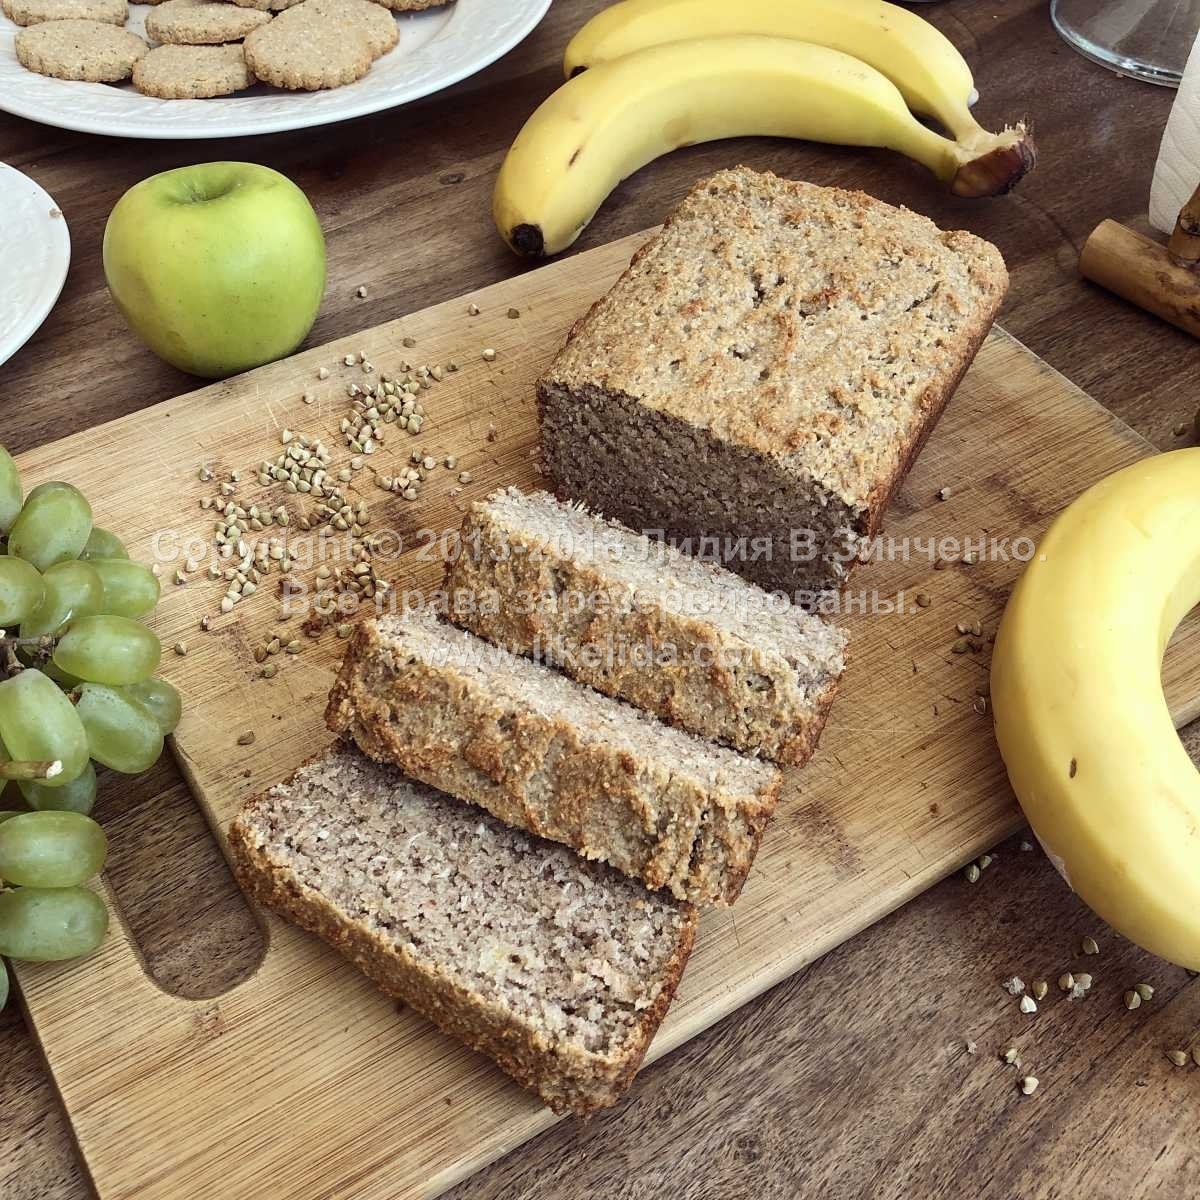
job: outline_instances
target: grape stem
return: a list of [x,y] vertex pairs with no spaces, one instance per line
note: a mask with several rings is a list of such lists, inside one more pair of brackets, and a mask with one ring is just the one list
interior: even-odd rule
[[11,781],[41,781],[55,778],[62,773],[63,768],[61,760],[51,760],[47,761],[11,761],[0,763],[0,779]]
[[[48,663],[52,658],[56,641],[54,637],[24,638],[7,634],[4,630],[0,630],[0,680],[8,679],[18,674],[28,666],[36,668]],[[30,660],[28,664],[21,662],[16,653],[19,647],[30,652]]]

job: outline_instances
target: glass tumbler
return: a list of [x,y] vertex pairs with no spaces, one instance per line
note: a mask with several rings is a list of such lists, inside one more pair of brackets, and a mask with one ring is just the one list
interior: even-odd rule
[[1188,55],[1200,29],[1200,0],[1052,0],[1051,15],[1055,27],[1072,47],[1089,59],[1115,71],[1164,86],[1177,87]]

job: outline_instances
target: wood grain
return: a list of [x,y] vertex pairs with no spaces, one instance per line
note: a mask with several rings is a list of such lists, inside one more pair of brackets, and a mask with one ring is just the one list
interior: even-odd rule
[[[1195,984],[1109,936],[1097,970],[1101,1003],[1047,1006],[1033,1022],[1016,1022],[996,983],[1007,971],[1058,970],[1093,923],[1039,854],[1004,859],[978,890],[954,877],[644,1072],[632,1103],[584,1128],[565,1123],[453,1192],[458,1200],[497,1196],[571,1200],[590,1191],[635,1200],[670,1194],[787,1197],[819,1190],[832,1197],[963,1192],[989,1197],[1073,1195],[1084,1177],[1095,1195],[1186,1195],[1194,1186],[1195,1077],[1164,1071],[1158,1052],[1200,1024]],[[7,365],[0,383],[0,439],[21,450],[178,394],[189,382],[154,359],[125,331],[103,292],[98,236],[122,190],[157,169],[225,157],[257,160],[292,174],[312,195],[330,239],[330,285],[315,339],[323,342],[524,269],[500,246],[486,218],[490,180],[508,139],[557,80],[556,63],[569,35],[602,0],[557,0],[539,31],[477,80],[418,106],[331,129],[261,139],[169,145],[71,135],[0,115],[0,155],[53,191],[71,222],[75,256],[62,301],[36,339]],[[1074,56],[1053,34],[1044,0],[961,0],[920,8],[960,46],[974,68],[986,125],[1031,116],[1042,152],[1039,168],[1011,198],[975,206],[937,195],[921,172],[890,156],[753,139],[677,152],[624,183],[582,239],[585,248],[660,221],[699,173],[739,161],[819,182],[856,186],[982,234],[999,244],[1014,276],[1004,325],[1162,449],[1180,444],[1172,429],[1192,424],[1197,349],[1193,340],[1077,277],[1078,247],[1105,216],[1143,230],[1152,163],[1173,93],[1117,77]],[[113,846],[108,875],[157,976],[171,991],[210,995],[258,961],[259,937],[181,780],[167,761],[146,778],[103,789],[100,811]],[[88,1195],[49,1079],[13,1005],[0,1020],[0,1194],[13,1200],[73,1200]],[[985,1023],[998,1036],[1017,1031],[1039,1050],[1042,1089],[1028,1101],[982,1055],[965,1073],[943,1063],[941,1047]],[[1141,975],[1160,986],[1155,1002],[1130,1015],[1119,1007],[1119,990]]]
[[[784,797],[737,907],[707,912],[678,999],[649,1055],[660,1057],[989,847],[1019,824],[986,716],[987,645],[1009,589],[1047,519],[1093,482],[1150,451],[1133,433],[1001,331],[993,331],[890,511],[881,555],[859,572],[843,600],[852,658],[819,752],[805,770],[787,773]],[[256,480],[256,465],[301,430],[334,449],[333,472],[353,457],[339,432],[349,385],[401,373],[403,361],[462,366],[422,395],[429,417],[418,437],[393,426],[346,493],[372,506],[371,533],[406,551],[376,566],[397,592],[437,588],[445,562],[428,548],[456,529],[467,503],[500,485],[537,486],[534,386],[575,321],[611,284],[649,234],[645,232],[20,455],[25,485],[70,475],[135,557],[159,562],[169,579],[186,555],[195,564],[167,590],[152,623],[166,646],[185,645],[163,668],[188,702],[173,748],[219,838],[245,797],[288,775],[327,739],[322,707],[342,645],[331,630],[316,640],[300,633],[303,610],[282,621],[272,581],[224,615],[217,607],[226,585],[206,575],[214,512],[200,504],[220,487],[242,506],[290,507],[289,543],[308,587],[321,566],[345,561],[346,545],[298,531],[295,518],[314,504]],[[214,1001],[170,998],[147,978],[137,946],[120,924],[96,956],[74,964],[16,966],[26,1006],[102,1200],[167,1200],[184,1192],[250,1197],[265,1176],[279,1200],[327,1195],[397,1200],[438,1193],[554,1120],[488,1064],[389,1002],[316,941],[264,914],[267,954],[253,977]],[[1179,719],[1195,715],[1200,694],[1200,635],[1190,627],[1178,636],[1168,677]],[[453,455],[457,471],[436,470],[416,504],[381,490],[373,473],[394,475],[416,449],[437,459]],[[279,675],[264,681],[251,650],[279,631],[303,645],[302,654],[278,656]],[[96,1041],[93,1004],[124,1014],[118,1030]],[[953,652],[961,622],[984,629],[971,654]],[[157,1151],[162,1137],[176,1149],[168,1162]],[[142,455],[140,471],[110,470]],[[211,1115],[195,1121],[198,1099]]]
[[1080,271],[1085,278],[1157,316],[1194,337],[1200,336],[1200,279],[1190,266],[1173,261],[1165,245],[1109,219],[1098,225],[1085,242],[1080,255]]

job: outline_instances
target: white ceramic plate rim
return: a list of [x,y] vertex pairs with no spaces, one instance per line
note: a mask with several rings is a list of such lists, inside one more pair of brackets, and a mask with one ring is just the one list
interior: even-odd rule
[[[331,124],[403,105],[453,85],[487,67],[517,45],[539,24],[552,0],[510,0],[497,7],[492,0],[456,0],[451,7],[397,15],[402,35],[396,63],[380,60],[363,79],[347,87],[312,93],[275,92],[204,100],[162,101],[140,95],[128,87],[52,80],[25,70],[15,59],[12,43],[17,28],[0,14],[0,111],[72,131],[145,139],[193,139],[261,135]],[[146,6],[134,6],[131,27],[140,28]],[[402,53],[405,40],[414,31],[420,44],[408,54]]]
[[[60,294],[67,275],[71,254],[70,238],[65,217],[50,215],[57,207],[52,197],[34,181],[9,165],[0,162],[0,212],[5,216],[0,231],[0,257],[4,262],[4,277],[15,282],[10,292],[0,278],[0,364],[4,363],[32,337],[50,313]],[[28,280],[40,285],[30,293],[22,289]],[[12,324],[8,325],[10,307],[18,310]]]

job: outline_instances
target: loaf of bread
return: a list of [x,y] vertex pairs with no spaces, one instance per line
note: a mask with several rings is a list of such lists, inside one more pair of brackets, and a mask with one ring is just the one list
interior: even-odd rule
[[453,621],[489,641],[554,665],[573,678],[652,713],[678,727],[746,752],[794,765],[805,763],[816,746],[844,664],[845,635],[824,620],[764,591],[715,564],[706,563],[544,493],[524,494],[510,487],[472,506],[463,524],[461,548],[446,581]]
[[706,538],[725,566],[804,603],[842,584],[993,322],[1008,285],[1004,263],[994,246],[965,232],[943,232],[926,218],[858,193],[793,182],[739,167],[699,183],[610,291],[578,323],[538,388],[543,464],[558,492],[641,531],[659,530],[693,551]]
[[781,778],[776,768],[672,728],[626,704],[574,682],[550,668],[497,647],[422,613],[403,613],[358,625],[326,709],[329,728],[353,738],[370,757],[399,766],[406,774],[481,807],[508,824],[567,845],[584,855],[688,901],[730,904],[739,894],[778,796]]
[[468,1045],[484,1053],[557,1112],[584,1114],[615,1103],[629,1086],[674,993],[693,944],[696,910],[558,846],[527,836],[339,745],[287,781],[247,803],[230,830],[231,858],[239,881],[253,898],[328,942],[381,987]]

